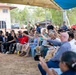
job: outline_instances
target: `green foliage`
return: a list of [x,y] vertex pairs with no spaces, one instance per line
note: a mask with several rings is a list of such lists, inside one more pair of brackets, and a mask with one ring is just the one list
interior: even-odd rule
[[[14,21],[17,22],[21,24],[27,24],[30,20],[32,24],[33,23],[36,23],[34,22],[42,21],[47,19],[48,20],[52,20],[54,24],[55,22],[56,25],[60,25],[58,24],[62,23],[62,18],[63,20],[62,16],[62,12],[57,10],[46,8],[39,7],[33,8],[35,7],[31,8],[31,6],[30,9],[29,8],[24,8],[23,10],[19,10],[18,8],[11,10],[11,18],[16,20]],[[31,9],[33,10],[31,11],[29,10]]]
[[67,10],[67,14],[71,25],[74,24],[76,24],[76,8],[74,8],[70,10]]
[[40,21],[44,20],[45,16],[45,13],[43,8],[39,7],[38,6],[35,10],[34,8],[33,16],[36,21]]
[[11,9],[10,15],[11,13],[11,18],[14,19],[16,19],[16,22],[19,18],[19,9],[17,8],[12,10]]
[[25,7],[24,10],[20,10],[17,8],[12,10],[11,11],[11,19],[15,19],[15,22],[18,23],[22,24],[26,24],[27,16],[28,11]]
[[64,14],[60,11],[52,9],[50,9],[50,10],[52,14],[52,19],[53,23],[57,24],[55,25],[60,25],[61,24],[63,20],[63,16],[61,15]]

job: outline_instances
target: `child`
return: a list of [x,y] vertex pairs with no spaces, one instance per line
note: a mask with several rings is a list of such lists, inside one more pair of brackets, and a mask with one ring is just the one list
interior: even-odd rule
[[[61,58],[60,63],[59,65],[61,70],[63,73],[60,75],[76,75],[76,53],[75,53],[71,51],[66,51],[68,52],[63,53]],[[42,57],[38,58],[40,59],[42,68],[46,71],[48,75],[59,75],[52,69],[53,70],[49,70],[48,66],[47,66]]]

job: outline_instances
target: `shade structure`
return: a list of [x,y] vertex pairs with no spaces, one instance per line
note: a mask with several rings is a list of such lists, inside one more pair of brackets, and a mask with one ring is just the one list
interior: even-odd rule
[[0,2],[5,3],[20,4],[28,5],[37,6],[44,7],[51,8],[59,10],[61,10],[61,9],[56,3],[55,4],[53,0],[0,0]]
[[0,2],[5,3],[19,4],[28,5],[37,6],[44,7],[51,8],[55,9],[60,10],[63,8],[64,9],[70,9],[76,7],[76,0],[0,0]]
[[76,7],[76,0],[54,0],[61,8],[66,9],[70,9]]

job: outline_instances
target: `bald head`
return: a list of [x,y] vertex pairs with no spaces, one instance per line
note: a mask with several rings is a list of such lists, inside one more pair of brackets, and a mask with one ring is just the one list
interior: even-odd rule
[[62,42],[68,41],[69,37],[68,33],[67,32],[64,32],[60,33],[60,38]]

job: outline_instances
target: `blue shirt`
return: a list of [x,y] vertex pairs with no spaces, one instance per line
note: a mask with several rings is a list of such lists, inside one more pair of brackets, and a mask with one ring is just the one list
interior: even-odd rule
[[69,70],[64,72],[60,75],[76,75],[76,71]]
[[52,40],[47,40],[48,42],[53,44],[55,46],[61,46],[61,42],[60,41]]
[[18,38],[22,38],[22,35],[19,35]]
[[71,46],[69,42],[63,42],[60,47],[56,53],[51,59],[53,61],[59,61],[60,59],[60,58],[64,52],[69,51],[71,50]]
[[67,30],[69,28],[65,25],[64,25],[59,29]]
[[3,41],[3,37],[1,36],[0,36],[0,41],[4,42]]
[[19,35],[17,39],[16,37],[16,43],[20,42],[19,41],[18,38],[22,38],[22,35]]
[[38,38],[34,38],[34,40],[33,44],[30,44],[30,47],[35,48],[38,44]]
[[41,29],[40,26],[37,26],[36,31],[40,33],[41,33]]

